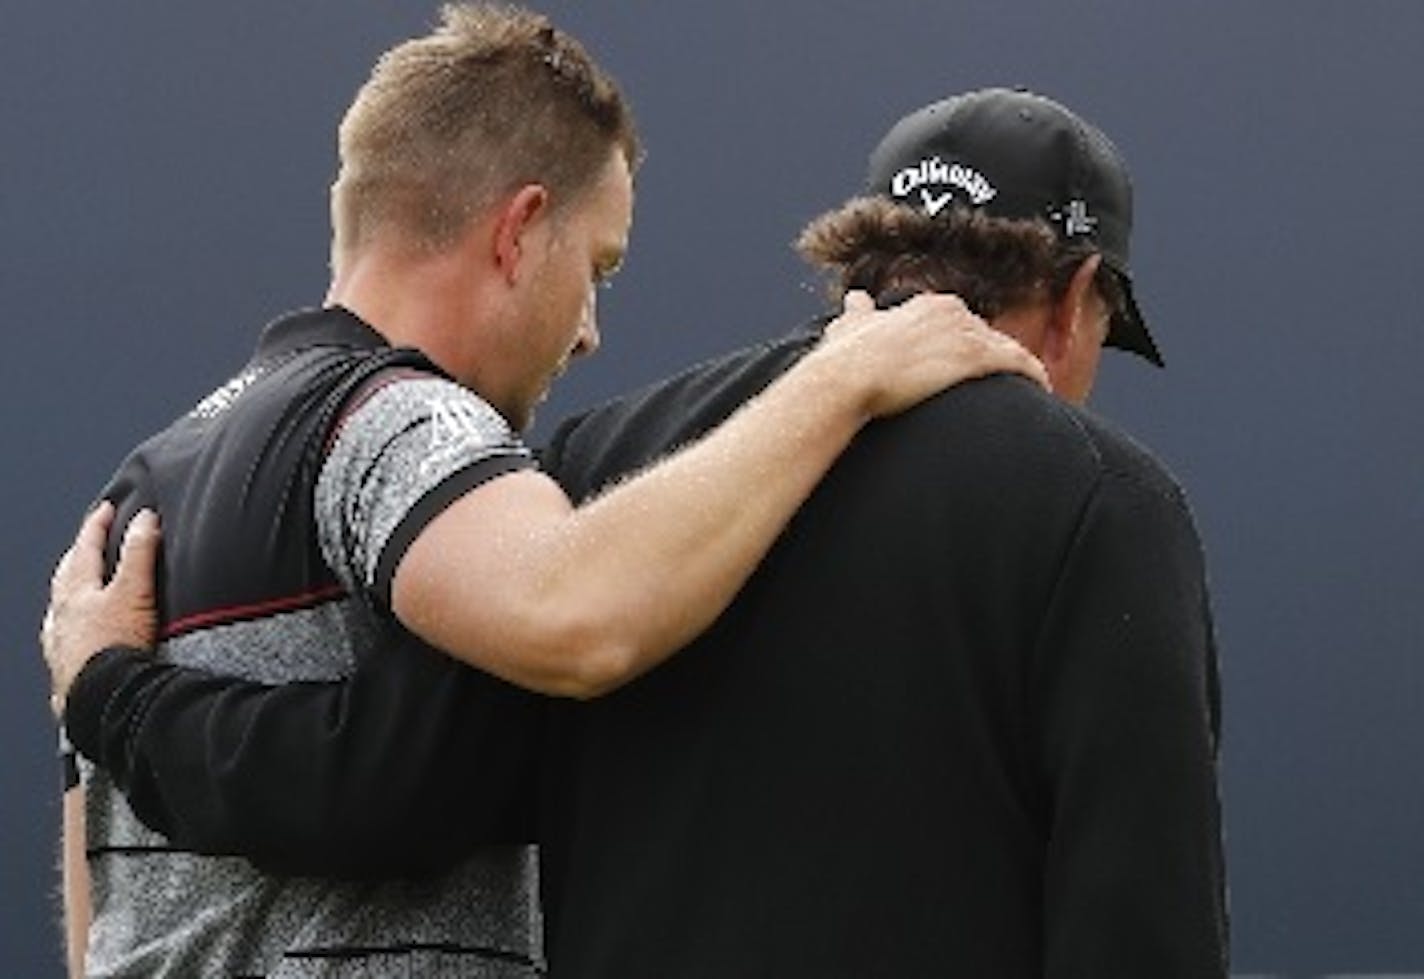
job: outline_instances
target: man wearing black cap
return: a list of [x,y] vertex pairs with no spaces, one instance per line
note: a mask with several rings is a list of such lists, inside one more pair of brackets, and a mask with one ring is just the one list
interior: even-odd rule
[[[1057,398],[1018,378],[998,377],[957,388],[865,431],[803,507],[759,569],[714,627],[667,665],[593,703],[554,706],[541,809],[546,937],[552,974],[583,979],[786,976],[1134,977],[1225,977],[1226,928],[1216,775],[1219,697],[1201,549],[1181,490],[1151,454],[1078,404],[1088,397],[1105,342],[1162,364],[1129,281],[1130,188],[1122,162],[1104,135],[1057,103],[1025,92],[986,89],[934,104],[901,120],[873,154],[867,195],[811,222],[800,250],[833,275],[834,289],[867,288],[885,305],[922,290],[952,292],[1043,359]],[[544,458],[574,498],[584,497],[712,426],[797,360],[816,339],[815,328],[712,362],[566,422]],[[291,691],[205,682],[167,671],[162,682],[211,738],[238,701],[248,715],[240,729],[253,745],[280,745]],[[406,765],[424,758],[418,732],[440,729],[411,702],[380,707],[379,661],[340,685],[301,692],[305,705],[359,686],[379,724],[410,735]],[[164,752],[164,770],[222,786],[222,776],[184,747],[182,722],[150,714],[148,736],[126,741],[132,765]],[[252,816],[290,839],[319,839],[321,826],[280,808]],[[351,797],[352,812],[420,805],[418,798]],[[359,871],[361,853],[305,870]],[[250,768],[280,785],[282,755]],[[202,833],[222,834],[192,814],[163,812]],[[116,739],[129,723],[117,710],[103,722]]]
[[[550,961],[581,977],[922,976],[1167,979],[1226,976],[1226,921],[1216,776],[1219,696],[1200,545],[1180,488],[1153,457],[1108,423],[1084,410],[1104,342],[1162,364],[1127,277],[1132,195],[1123,163],[1106,136],[1057,103],[1025,92],[986,89],[939,102],[902,119],[872,154],[867,195],[813,221],[798,242],[805,257],[832,273],[835,291],[862,288],[888,302],[921,290],[952,292],[1043,360],[1057,398],[1008,377],[973,383],[865,432],[807,503],[727,613],[676,660],[611,696],[562,714],[564,751],[547,817],[544,882]],[[563,425],[545,457],[575,497],[583,495],[711,423],[795,358],[805,334],[692,371]]]

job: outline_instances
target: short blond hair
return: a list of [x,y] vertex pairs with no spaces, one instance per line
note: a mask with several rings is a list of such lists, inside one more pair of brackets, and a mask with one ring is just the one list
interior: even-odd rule
[[547,17],[513,6],[487,3],[455,3],[442,8],[441,23],[431,34],[403,42],[382,55],[345,115],[339,130],[340,170],[332,190],[333,261],[379,235],[396,234],[409,244],[437,250],[450,244],[476,213],[521,185],[535,183],[548,187],[554,207],[560,210],[598,179],[615,148],[622,150],[631,169],[641,154],[632,113],[614,81],[592,60],[578,41],[554,27]]

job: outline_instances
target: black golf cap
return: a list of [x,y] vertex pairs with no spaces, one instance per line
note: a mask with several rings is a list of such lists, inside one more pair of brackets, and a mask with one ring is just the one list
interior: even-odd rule
[[1045,218],[1063,238],[1085,237],[1102,253],[1104,262],[1116,275],[1123,289],[1124,307],[1112,320],[1105,344],[1137,353],[1159,367],[1164,362],[1145,324],[1133,294],[1128,258],[1132,218],[1132,191],[1126,168],[1116,149],[1103,133],[1054,100],[1022,90],[987,89],[959,95],[927,106],[903,118],[888,133],[870,157],[868,190],[934,216],[953,208],[972,207],[1001,218]]

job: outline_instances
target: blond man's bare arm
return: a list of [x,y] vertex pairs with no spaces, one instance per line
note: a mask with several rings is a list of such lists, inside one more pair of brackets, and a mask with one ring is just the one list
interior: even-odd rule
[[992,330],[954,297],[924,295],[888,311],[875,311],[864,294],[852,294],[845,313],[806,357],[704,439],[577,509],[550,478],[530,470],[497,478],[459,498],[421,531],[398,564],[392,590],[394,612],[413,631],[462,660],[523,686],[551,694],[584,697],[599,695],[648,670],[696,636],[724,609],[801,503],[867,420],[897,413],[961,380],[1014,370],[1044,381],[1039,363],[1009,338]]

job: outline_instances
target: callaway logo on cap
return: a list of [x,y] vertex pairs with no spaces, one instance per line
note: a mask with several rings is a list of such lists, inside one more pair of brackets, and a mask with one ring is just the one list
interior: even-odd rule
[[1132,213],[1131,186],[1122,159],[1104,134],[1053,100],[1021,90],[987,89],[956,96],[918,110],[895,124],[871,156],[867,188],[934,217],[959,207],[978,208],[991,215],[1008,218],[1044,218],[1064,238],[1082,237],[1092,242],[1122,285],[1126,307],[1112,319],[1106,344],[1137,353],[1160,367],[1163,362],[1134,298],[1128,263]]

